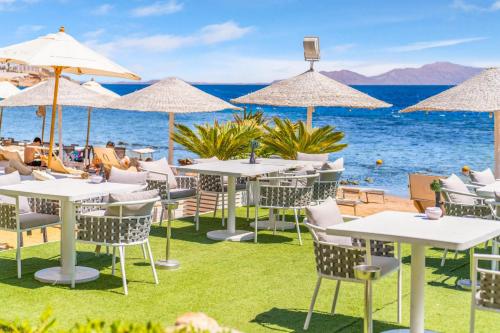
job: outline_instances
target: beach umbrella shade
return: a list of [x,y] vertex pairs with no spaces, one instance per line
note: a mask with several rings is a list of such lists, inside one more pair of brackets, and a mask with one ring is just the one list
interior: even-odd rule
[[284,80],[275,82],[266,87],[249,94],[231,100],[231,102],[239,104],[250,104],[291,107],[303,107],[307,108],[307,124],[308,128],[312,128],[312,115],[315,107],[323,106],[326,107],[337,107],[360,108],[374,109],[393,106],[392,105],[374,98],[351,87],[347,86],[311,69],[297,76]]
[[[1,82],[0,83],[0,100],[3,99],[7,98],[16,94],[20,92],[21,90],[17,87],[11,83],[7,81],[3,81]],[[3,116],[3,109],[4,108],[0,107],[0,132],[1,132]]]
[[174,117],[176,113],[212,112],[229,109],[238,110],[242,109],[221,99],[207,93],[177,78],[167,78],[154,84],[142,89],[123,96],[110,103],[107,107],[112,109],[129,110],[148,112],[163,112],[169,114],[169,164],[173,164],[173,147]]
[[406,108],[400,111],[402,113],[417,111],[461,111],[486,112],[494,114],[494,140],[495,174],[496,178],[500,178],[500,68],[491,68],[485,70],[460,84],[434,96],[428,98],[412,106]]
[[[2,48],[0,48],[0,62],[9,62],[28,65],[48,69],[54,71],[54,87],[52,105],[49,156],[53,155],[52,154],[54,139],[54,128],[58,98],[59,79],[62,72],[80,75],[84,74],[116,77],[136,80],[140,80],[139,76],[99,54],[82,44],[65,32],[62,26],[59,32],[40,37],[33,40]],[[49,169],[50,167],[51,159],[49,159]]]
[[118,94],[104,87],[93,79],[91,80],[86,82],[82,84],[82,86],[93,91],[98,93],[102,95],[107,95],[111,97],[117,98],[121,96]]
[[[62,132],[62,106],[69,106],[88,107],[88,114],[90,118],[90,108],[96,108],[103,107],[110,102],[113,98],[108,95],[103,95],[88,89],[75,82],[69,80],[65,78],[59,78],[58,88],[59,126],[59,134],[60,154],[62,151],[62,140],[61,136]],[[49,79],[27,89],[22,90],[21,92],[0,102],[0,108],[7,107],[18,107],[35,106],[44,107],[52,104],[55,87],[55,78],[49,78]],[[89,119],[87,131],[87,141],[89,134],[90,120]],[[86,141],[86,147],[89,145]],[[41,111],[42,115],[45,111]]]

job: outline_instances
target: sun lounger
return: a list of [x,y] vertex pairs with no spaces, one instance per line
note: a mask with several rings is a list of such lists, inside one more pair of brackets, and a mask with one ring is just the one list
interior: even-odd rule
[[[78,175],[82,175],[83,171],[73,168],[65,166],[61,160],[57,156],[53,156],[52,158],[51,165],[51,169],[53,172],[65,174]],[[48,156],[41,156],[42,161],[46,164],[48,165]]]
[[121,164],[119,159],[114,149],[105,147],[93,147],[94,156],[98,158],[103,165],[104,165],[105,169],[109,171],[111,167],[115,167],[124,170],[133,171],[137,171],[137,168],[131,167],[127,169]]
[[3,159],[8,161],[13,160],[20,161],[18,162],[24,163],[24,159],[22,155],[20,150],[11,149],[7,149],[3,147],[0,147],[0,157]]

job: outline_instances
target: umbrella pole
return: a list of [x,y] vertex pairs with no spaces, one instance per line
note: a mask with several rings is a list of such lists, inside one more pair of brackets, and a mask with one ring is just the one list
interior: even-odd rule
[[41,107],[43,111],[42,129],[41,132],[41,140],[43,146],[44,139],[44,135],[46,120],[46,113],[45,106],[41,106]]
[[168,163],[171,165],[173,165],[174,145],[173,138],[174,126],[175,116],[174,118],[174,113],[170,112],[169,115],[169,146]]
[[88,153],[88,158],[90,161],[90,153],[88,152],[89,140],[90,133],[91,119],[91,113],[92,109],[90,106],[88,109],[87,130],[86,141],[85,147],[85,151],[84,154],[87,155]]
[[1,135],[1,131],[3,119],[3,109],[4,108],[0,107],[0,133]]
[[62,161],[63,157],[63,153],[64,149],[63,149],[62,130],[62,106],[59,105],[58,108],[58,132],[59,150],[59,157]]
[[312,129],[312,115],[314,111],[314,107],[312,106],[308,107],[307,108],[307,114],[306,125],[308,129]]
[[495,112],[494,113],[494,150],[495,166],[494,170],[495,178],[498,179],[500,178],[500,110]]
[[58,92],[59,82],[59,78],[62,71],[62,67],[55,67],[55,83],[53,100],[52,111],[51,119],[50,136],[49,152],[48,165],[49,170],[51,166],[51,164],[53,151],[54,139],[54,131],[56,114],[57,104]]

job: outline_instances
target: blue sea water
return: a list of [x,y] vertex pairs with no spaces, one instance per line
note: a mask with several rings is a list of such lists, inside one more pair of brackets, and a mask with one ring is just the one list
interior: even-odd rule
[[[331,160],[344,156],[346,170],[343,178],[360,181],[361,185],[369,185],[364,181],[369,176],[374,182],[368,186],[384,188],[394,195],[408,196],[407,175],[411,172],[430,172],[440,174],[459,173],[463,164],[475,169],[483,169],[493,165],[493,121],[488,114],[459,112],[440,112],[400,114],[399,110],[449,88],[448,86],[356,86],[355,88],[394,105],[390,108],[377,110],[334,108],[317,108],[313,116],[313,126],[332,125],[338,130],[345,132],[344,142],[349,145],[345,150],[331,155]],[[147,113],[113,110],[93,110],[90,142],[95,145],[103,145],[109,140],[126,143],[129,148],[152,146],[158,149],[157,157],[166,156],[168,139],[168,115],[160,113]],[[4,110],[1,136],[23,140],[30,140],[41,133],[41,118],[36,117],[34,108],[12,108]],[[63,111],[63,141],[67,144],[73,143],[84,144],[86,132],[86,108],[66,107]],[[260,89],[262,85],[197,85],[200,89],[226,100]],[[232,119],[232,111],[176,115],[176,121],[189,125],[200,123]],[[305,120],[306,110],[301,108],[262,107],[266,115],[285,117],[295,120]],[[105,86],[121,95],[140,89],[145,85],[131,84],[122,85],[110,84]],[[194,157],[191,153],[179,146],[175,146],[175,158]],[[382,166],[376,166],[376,159],[383,159]]]

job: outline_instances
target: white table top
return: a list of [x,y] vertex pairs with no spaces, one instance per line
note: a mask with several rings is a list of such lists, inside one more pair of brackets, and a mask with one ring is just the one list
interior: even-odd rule
[[495,192],[498,191],[500,192],[500,181],[496,181],[493,183],[480,188],[476,189],[476,194],[482,197],[487,198],[495,198]]
[[98,184],[94,184],[87,180],[66,178],[53,180],[45,181],[26,181],[19,184],[11,185],[0,187],[0,194],[5,195],[14,196],[38,197],[58,200],[75,201],[88,199],[101,196],[107,195],[111,193],[127,192],[139,190],[144,187],[140,185],[113,183],[106,182]]
[[276,159],[257,159],[258,164],[249,164],[248,160],[239,160],[217,161],[176,167],[176,169],[181,171],[207,174],[214,175],[218,175],[242,177],[246,176],[251,177],[269,173],[284,171],[292,168],[318,162],[306,161],[296,161]]
[[332,235],[347,236],[358,238],[386,241],[393,241],[412,244],[417,244],[454,250],[463,250],[468,249],[495,237],[500,235],[500,221],[494,221],[481,219],[446,216],[438,220],[429,220],[422,214],[403,212],[385,211],[367,217],[337,225],[327,228],[327,233]]

